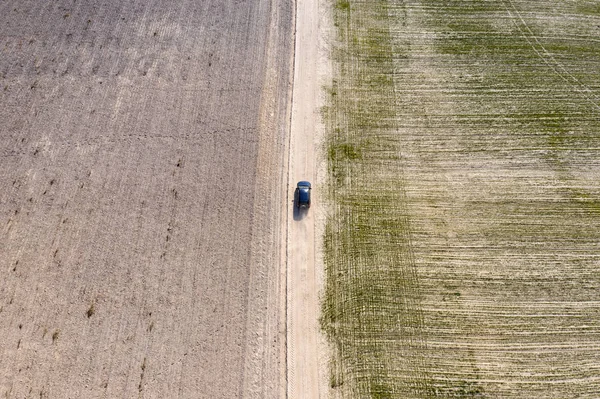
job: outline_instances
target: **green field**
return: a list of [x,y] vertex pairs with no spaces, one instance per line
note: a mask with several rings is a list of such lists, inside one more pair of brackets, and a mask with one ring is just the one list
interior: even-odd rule
[[333,398],[538,398],[597,397],[600,387],[600,3],[596,1],[439,1],[338,0],[331,4],[336,33],[332,54],[334,73],[323,115],[327,130],[329,210],[324,239],[326,278],[321,324],[333,348],[330,383]]

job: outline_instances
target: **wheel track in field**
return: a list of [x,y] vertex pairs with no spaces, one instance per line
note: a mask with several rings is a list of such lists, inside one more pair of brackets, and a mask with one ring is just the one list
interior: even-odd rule
[[521,12],[517,9],[512,0],[501,0],[513,23],[536,54],[542,61],[575,90],[588,100],[596,110],[600,111],[600,97],[588,86],[582,82],[565,68],[565,66],[556,59],[543,45],[527,23]]

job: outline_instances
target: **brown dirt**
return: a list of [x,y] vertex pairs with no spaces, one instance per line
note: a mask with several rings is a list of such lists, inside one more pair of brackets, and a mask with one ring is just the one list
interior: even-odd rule
[[0,6],[0,191],[0,397],[96,398],[103,397],[279,397],[282,389],[281,348],[279,234],[287,132],[293,9],[289,2],[184,1],[78,2],[63,0],[51,2],[5,1]]

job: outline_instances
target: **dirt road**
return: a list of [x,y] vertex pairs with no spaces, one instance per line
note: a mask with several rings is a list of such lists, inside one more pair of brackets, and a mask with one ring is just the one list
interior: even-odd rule
[[320,237],[318,220],[323,211],[320,205],[319,186],[320,182],[317,165],[317,151],[320,139],[319,126],[319,96],[321,88],[319,76],[323,69],[319,43],[321,38],[320,25],[320,7],[319,0],[297,1],[296,20],[296,40],[289,171],[289,199],[293,198],[295,184],[302,179],[312,181],[312,205],[310,211],[299,211],[291,205],[288,211],[288,339],[288,398],[319,398],[326,394],[321,384],[326,380],[326,371],[319,360],[321,340],[318,319],[320,311],[318,293],[322,284],[317,254]]
[[280,272],[280,204],[285,201],[285,153],[293,44],[293,2],[284,1],[116,1],[94,2],[10,0],[0,4],[0,265],[0,396],[53,398],[168,397],[190,398],[279,397],[282,387]]

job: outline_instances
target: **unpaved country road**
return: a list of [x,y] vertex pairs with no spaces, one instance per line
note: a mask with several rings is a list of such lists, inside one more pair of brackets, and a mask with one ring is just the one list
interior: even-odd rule
[[318,296],[321,280],[317,262],[320,236],[319,225],[321,206],[319,192],[319,171],[317,167],[317,157],[320,138],[319,127],[319,96],[321,88],[319,77],[323,60],[320,53],[320,7],[319,0],[297,1],[296,18],[296,39],[289,172],[289,199],[293,198],[296,183],[301,180],[312,181],[312,206],[308,212],[297,210],[291,202],[288,211],[288,323],[288,399],[316,398],[324,397],[326,393],[323,384],[327,379],[327,373],[320,358],[323,354],[318,319],[320,309]]
[[0,398],[279,398],[286,382],[281,377],[283,346],[280,255],[281,204],[285,202],[289,107],[293,46],[293,1],[184,0],[74,1],[7,0],[0,3],[0,262]]

